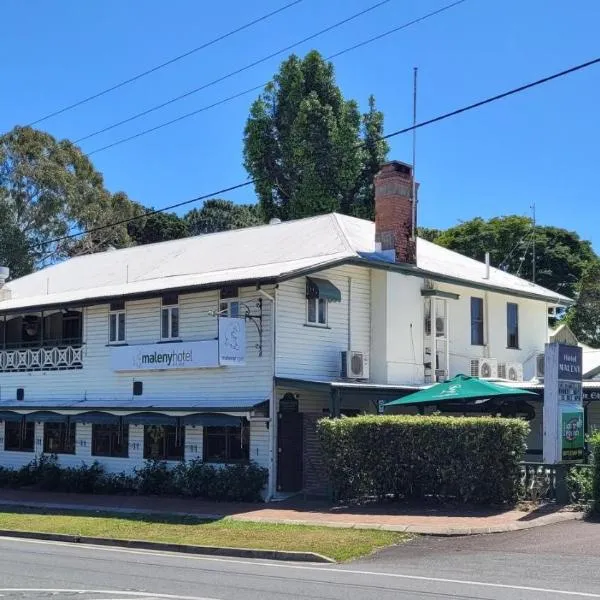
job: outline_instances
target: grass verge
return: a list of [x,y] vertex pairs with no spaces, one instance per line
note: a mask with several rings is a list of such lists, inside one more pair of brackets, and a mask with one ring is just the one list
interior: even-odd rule
[[410,537],[400,533],[372,530],[341,529],[315,526],[256,523],[225,519],[214,521],[204,521],[191,517],[144,515],[118,515],[107,513],[90,513],[18,508],[10,508],[0,512],[0,529],[16,531],[28,531],[108,538],[138,540],[207,546],[314,552],[325,555],[338,561],[347,561],[369,554],[378,549],[405,541]]

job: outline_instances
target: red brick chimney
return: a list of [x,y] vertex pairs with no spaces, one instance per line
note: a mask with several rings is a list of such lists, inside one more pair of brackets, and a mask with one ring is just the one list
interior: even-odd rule
[[374,179],[375,193],[375,208],[376,242],[381,245],[381,251],[394,250],[396,262],[416,264],[416,238],[413,234],[412,167],[408,164],[397,161],[392,161],[384,164]]

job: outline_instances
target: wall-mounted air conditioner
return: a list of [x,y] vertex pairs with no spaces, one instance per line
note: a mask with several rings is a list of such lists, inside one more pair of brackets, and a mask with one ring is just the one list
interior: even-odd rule
[[342,362],[341,377],[345,379],[368,379],[369,375],[369,365],[368,356],[366,353],[357,351],[343,351],[341,354]]
[[512,381],[523,381],[523,367],[522,363],[516,362],[506,362],[498,365],[498,376],[500,379],[504,379]]
[[471,376],[486,379],[498,377],[498,361],[494,358],[471,359]]

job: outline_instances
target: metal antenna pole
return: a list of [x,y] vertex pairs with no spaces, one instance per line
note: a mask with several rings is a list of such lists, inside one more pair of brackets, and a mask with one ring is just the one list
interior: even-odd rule
[[416,136],[417,114],[417,78],[418,68],[414,66],[413,77],[413,120],[412,143],[412,238],[416,240],[417,234],[416,218],[417,214],[417,199],[416,172]]
[[532,281],[535,285],[536,279],[536,207],[534,202],[531,208],[532,208],[532,212],[533,216],[532,223],[533,227],[532,238]]

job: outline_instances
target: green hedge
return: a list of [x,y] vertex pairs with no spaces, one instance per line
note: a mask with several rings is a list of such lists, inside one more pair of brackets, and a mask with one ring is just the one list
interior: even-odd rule
[[338,500],[355,500],[369,497],[382,498],[391,496],[408,499],[434,497],[483,504],[513,502],[517,499],[520,485],[520,462],[523,458],[529,426],[522,420],[484,417],[462,418],[431,416],[365,416],[356,418],[324,419],[318,423],[318,432],[334,495]]
[[592,451],[593,459],[592,491],[593,512],[600,513],[600,431],[597,431],[590,436],[588,441]]
[[83,463],[78,467],[61,467],[56,456],[47,456],[43,455],[17,470],[0,467],[0,487],[7,488],[30,487],[48,491],[59,491],[75,493],[119,494],[186,496],[219,501],[245,501],[252,502],[261,500],[261,493],[267,482],[268,470],[253,464],[213,466],[198,460],[180,463],[174,467],[169,467],[165,461],[148,460],[131,474],[122,473],[116,474],[107,473],[101,463],[95,462],[90,465]]

